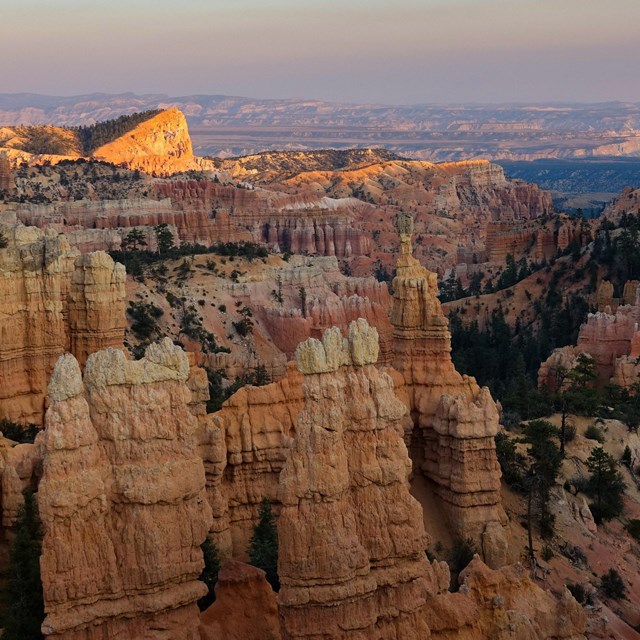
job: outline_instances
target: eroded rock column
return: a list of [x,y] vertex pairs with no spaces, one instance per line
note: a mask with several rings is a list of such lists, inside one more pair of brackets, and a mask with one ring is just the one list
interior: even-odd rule
[[411,465],[402,436],[401,420],[407,410],[395,396],[391,378],[374,366],[378,356],[378,333],[362,319],[351,323],[347,339],[336,328],[325,331],[322,341],[310,339],[301,344],[296,353],[297,366],[305,376],[303,386],[305,402],[291,451],[280,477],[279,571],[282,587],[279,597],[284,638],[327,639],[402,638],[408,640],[430,636],[423,609],[428,594],[437,592],[437,578],[423,551],[427,543],[420,505],[409,494],[408,477]]
[[207,590],[198,579],[204,564],[200,547],[211,524],[211,510],[206,499],[204,468],[193,439],[197,421],[189,409],[190,393],[186,385],[190,367],[183,351],[167,339],[148,348],[144,360],[127,362],[123,351],[109,349],[92,354],[88,359],[83,380],[77,360],[70,354],[59,358],[48,391],[50,404],[45,421],[43,475],[37,495],[44,529],[41,563],[46,615],[42,632],[57,640],[91,640],[141,638],[157,640],[198,640],[198,600]]

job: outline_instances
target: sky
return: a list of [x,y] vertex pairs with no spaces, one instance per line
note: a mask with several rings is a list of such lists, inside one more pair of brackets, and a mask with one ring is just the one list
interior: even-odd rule
[[264,98],[304,98],[343,102],[399,104],[475,102],[541,102],[640,101],[640,0],[0,0],[0,93],[26,92],[65,95],[105,92],[161,93],[176,96],[194,94],[222,94]]

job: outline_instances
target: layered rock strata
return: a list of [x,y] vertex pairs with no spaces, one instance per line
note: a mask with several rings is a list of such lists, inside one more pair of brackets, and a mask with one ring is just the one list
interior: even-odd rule
[[[554,379],[559,371],[566,371],[574,367],[578,354],[584,353],[594,358],[599,387],[612,382],[628,387],[639,381],[640,367],[637,360],[640,355],[640,305],[637,301],[637,283],[632,281],[625,285],[623,301],[634,297],[634,303],[618,306],[615,314],[610,313],[612,306],[606,305],[608,312],[598,312],[588,315],[587,320],[580,328],[576,346],[563,347],[555,350],[540,367],[538,378],[538,385],[554,389]],[[610,300],[613,289],[601,285],[598,289],[598,295],[601,300]]]
[[197,422],[189,409],[190,393],[186,385],[190,366],[183,351],[168,340],[150,346],[141,361],[127,361],[123,352],[112,348],[90,355],[82,378],[78,361],[69,354],[58,359],[48,388],[49,406],[46,416],[43,449],[43,474],[37,495],[44,531],[41,566],[46,618],[42,626],[45,636],[63,640],[95,640],[105,638],[139,638],[191,640],[199,639],[197,601],[207,590],[197,579],[204,565],[200,547],[211,524],[211,510],[206,499],[204,469],[193,440]]
[[266,579],[263,571],[252,566],[235,561],[227,561],[220,570],[215,588],[216,600],[200,617],[200,640],[281,640],[280,626],[276,596]]
[[279,496],[282,506],[279,521],[279,574],[282,585],[279,598],[284,638],[428,638],[429,630],[421,614],[427,593],[436,593],[439,583],[423,552],[427,543],[420,506],[410,495],[408,481],[411,464],[402,437],[401,421],[407,409],[394,395],[392,379],[374,366],[378,355],[377,332],[363,320],[351,323],[347,339],[336,329],[327,330],[321,341],[310,339],[301,344],[296,353],[297,368],[304,374],[304,406],[289,456],[280,476]]
[[[435,492],[441,498],[449,516],[451,526],[462,537],[471,537],[481,544],[484,530],[493,523],[503,522],[505,518],[500,496],[500,469],[496,457],[494,437],[499,428],[498,411],[488,389],[479,387],[473,378],[457,373],[451,359],[450,332],[438,299],[436,275],[426,269],[412,256],[411,239],[413,224],[410,216],[400,216],[398,221],[402,250],[393,284],[394,296],[391,320],[393,327],[393,366],[399,375],[395,378],[398,395],[409,408],[411,419],[406,422],[405,437],[410,448],[416,472],[422,473],[435,483]],[[484,557],[493,565],[501,565],[506,559],[503,553],[498,557]],[[486,548],[506,548],[504,544],[497,541]],[[501,536],[500,527],[492,527],[493,535]]]
[[200,449],[206,472],[207,494],[214,516],[211,535],[223,557],[245,558],[260,502],[266,498],[277,504],[278,478],[288,456],[291,438],[295,433],[297,418],[303,407],[302,376],[293,365],[289,365],[286,375],[281,380],[262,387],[246,386],[229,398],[221,410],[209,416],[200,433]]
[[37,229],[16,225],[2,228],[9,241],[8,247],[0,250],[0,376],[3,382],[0,392],[0,418],[42,424],[46,386],[54,365],[60,355],[70,350],[83,365],[89,353],[102,348],[122,346],[126,321],[124,313],[125,287],[125,271],[123,266],[115,263],[107,254],[101,252],[83,256],[71,248],[64,237],[52,231],[43,232]]

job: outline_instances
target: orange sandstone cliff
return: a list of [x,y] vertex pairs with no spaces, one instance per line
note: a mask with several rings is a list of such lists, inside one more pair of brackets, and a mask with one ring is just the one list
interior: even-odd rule
[[69,354],[58,359],[48,388],[49,406],[46,416],[43,447],[43,474],[37,495],[44,531],[41,565],[46,617],[42,627],[45,636],[62,640],[88,640],[117,637],[192,640],[198,638],[198,611],[195,603],[207,590],[197,579],[204,565],[200,547],[211,524],[211,511],[205,496],[205,474],[193,440],[197,422],[188,407],[190,392],[185,384],[190,366],[183,351],[168,340],[150,346],[141,361],[127,361],[123,352],[112,348],[90,355],[83,377],[77,360]]
[[140,170],[146,173],[164,175],[185,171],[209,168],[207,162],[194,156],[185,115],[177,109],[167,109],[150,118],[115,140],[100,147],[93,152],[92,156],[96,159]]
[[500,470],[496,455],[494,437],[499,428],[498,411],[488,389],[479,387],[473,378],[457,373],[451,359],[451,335],[437,295],[436,275],[426,269],[412,256],[411,238],[414,223],[410,216],[402,215],[398,219],[402,250],[397,266],[397,275],[393,281],[394,297],[391,319],[393,327],[393,363],[398,394],[408,407],[411,417],[405,435],[411,451],[416,473],[422,473],[435,484],[435,493],[442,501],[453,529],[460,536],[473,538],[481,545],[486,560],[493,566],[504,564],[507,558],[506,541],[500,525],[505,521],[500,495]]
[[35,228],[15,225],[2,227],[8,241],[8,247],[0,249],[0,372],[3,383],[0,389],[0,418],[42,424],[46,386],[54,365],[60,355],[69,351],[83,364],[91,352],[108,347],[122,347],[126,322],[124,314],[125,288],[125,270],[104,252],[82,255],[70,248],[66,238],[52,231],[43,232]]

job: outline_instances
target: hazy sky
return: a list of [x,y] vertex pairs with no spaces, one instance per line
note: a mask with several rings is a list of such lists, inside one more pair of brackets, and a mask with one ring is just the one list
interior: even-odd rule
[[170,94],[225,94],[258,97],[300,97],[353,102],[412,103],[428,102],[583,101],[640,100],[640,0],[98,0],[0,0],[0,93],[27,92],[67,95],[100,91]]

